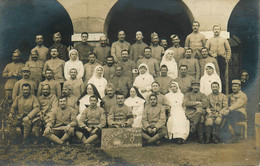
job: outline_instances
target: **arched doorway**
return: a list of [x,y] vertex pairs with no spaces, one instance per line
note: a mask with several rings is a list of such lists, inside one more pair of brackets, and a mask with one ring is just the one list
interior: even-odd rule
[[131,44],[134,43],[135,35],[136,31],[142,31],[144,36],[144,42],[148,44],[150,43],[150,34],[153,32],[157,32],[160,38],[165,36],[170,44],[171,44],[169,37],[172,34],[178,34],[181,40],[182,46],[186,37],[192,31],[191,26],[191,22],[193,21],[193,17],[189,10],[184,3],[179,0],[165,0],[161,1],[155,0],[141,0],[143,1],[135,0],[119,0],[112,8],[109,13],[106,19],[106,24],[104,28],[104,31],[108,36],[111,42],[117,41],[117,32],[120,30],[124,30],[126,33],[126,40],[130,42]]
[[248,126],[248,135],[254,135],[254,131],[255,113],[259,111],[259,105],[258,107],[259,99],[259,78],[257,79],[259,76],[258,66],[259,58],[258,51],[259,41],[258,36],[259,38],[258,31],[258,0],[241,0],[234,9],[230,17],[228,27],[228,31],[230,32],[231,40],[230,38],[231,43],[238,44],[233,46],[232,45],[232,50],[234,58],[239,59],[240,63],[240,70],[235,73],[238,73],[238,78],[240,75],[239,71],[243,70],[247,70],[250,76],[249,81],[245,83],[245,88],[242,90],[247,94],[248,100],[247,106]]
[[4,67],[7,63],[11,61],[11,56],[13,51],[18,47],[22,52],[22,60],[27,62],[29,53],[32,48],[35,47],[35,36],[39,34],[43,35],[45,40],[44,44],[47,48],[53,44],[52,35],[56,32],[61,32],[62,36],[62,43],[66,45],[71,44],[71,36],[73,33],[73,28],[71,20],[67,12],[61,4],[55,0],[18,0],[6,1],[8,0],[0,2],[0,37],[1,35],[0,43],[0,53],[1,65],[0,70],[2,71]]

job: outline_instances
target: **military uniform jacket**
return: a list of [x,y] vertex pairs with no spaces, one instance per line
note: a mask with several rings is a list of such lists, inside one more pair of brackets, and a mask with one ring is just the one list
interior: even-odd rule
[[121,60],[122,58],[121,51],[124,50],[130,50],[130,43],[126,42],[128,41],[119,42],[121,41],[117,41],[113,43],[111,47],[111,56],[113,56],[116,62]]
[[233,111],[234,110],[239,111],[244,114],[246,115],[247,98],[247,97],[245,93],[244,94],[241,90],[236,94],[233,93],[228,96],[229,102],[229,110]]
[[86,108],[82,113],[80,118],[78,122],[78,126],[81,127],[95,127],[101,128],[105,127],[106,123],[106,115],[105,117],[104,109],[98,106],[95,106],[93,109],[90,105],[90,107]]
[[198,102],[202,102],[202,106],[201,107],[202,109],[206,109],[208,104],[207,98],[206,95],[200,92],[195,93],[193,92],[189,92],[185,94],[184,99],[184,105],[186,108],[186,115],[190,114],[194,114],[192,113],[196,112],[197,108],[195,107],[197,107],[195,103]]
[[103,106],[104,110],[105,108],[105,114],[108,115],[111,108],[111,107],[116,105],[117,104],[116,95],[115,95],[111,98],[107,95],[102,98]]
[[59,53],[58,58],[62,60],[67,61],[69,60],[67,47],[66,46],[61,44],[62,43],[58,44],[55,44],[55,43],[49,48],[49,52],[48,57],[47,59],[51,59],[50,52],[52,48],[57,48],[57,49]]
[[56,96],[52,94],[48,95],[50,96],[43,96],[43,95],[38,98],[39,99],[40,107],[40,113],[43,117],[45,121],[46,120],[50,118],[50,113],[52,109],[58,108],[58,100]]
[[[2,74],[3,77],[8,78],[8,79],[5,85],[5,89],[13,89],[14,85],[21,77],[21,71],[24,66],[24,64],[19,62],[17,63],[12,62],[12,63],[7,64]],[[13,74],[18,75],[16,76],[12,76]]]
[[124,105],[121,107],[120,107],[117,105],[113,106],[112,107],[110,110],[108,117],[108,125],[112,125],[112,123],[117,122],[126,123],[130,125],[134,124],[133,123],[133,114],[131,109],[125,105]]
[[55,80],[51,79],[53,80],[47,80],[46,78],[46,80],[40,83],[38,89],[37,95],[38,97],[42,95],[42,86],[48,84],[50,86],[50,90],[51,94],[53,94],[57,96],[58,97],[62,96],[61,95],[61,87],[59,82]]
[[186,58],[182,59],[179,62],[179,66],[184,65],[188,66],[188,69],[187,74],[188,74],[194,77],[194,79],[199,79],[200,77],[200,67],[197,59],[193,58],[188,59]]
[[78,51],[79,55],[79,60],[80,60],[84,63],[88,62],[88,54],[91,50],[91,52],[93,51],[93,47],[91,46],[87,43],[80,42],[80,43],[75,46],[75,49]]
[[227,110],[228,108],[228,100],[227,96],[222,93],[220,93],[216,95],[215,96],[212,92],[211,94],[207,96],[208,103],[208,107],[213,113],[214,111],[221,112],[223,110]]
[[39,101],[38,100],[35,96],[31,94],[28,98],[24,98],[24,96],[22,94],[17,97],[16,98],[13,103],[11,107],[10,113],[15,116],[15,117],[19,119],[20,118],[27,116],[31,119],[32,119],[39,113],[40,109]]
[[144,49],[146,47],[148,47],[148,45],[143,42],[138,42],[134,43],[132,46],[131,44],[130,51],[130,57],[129,55],[130,59],[131,59],[135,62],[137,62],[139,55],[143,55]]
[[46,126],[55,127],[57,127],[65,125],[71,125],[71,127],[76,127],[77,125],[77,123],[75,111],[72,107],[66,107],[65,110],[63,110],[59,107],[52,109],[50,116],[50,120],[47,124]]
[[144,130],[145,130],[149,127],[157,127],[155,128],[159,129],[164,126],[165,126],[166,121],[166,117],[165,110],[163,106],[159,104],[158,104],[154,107],[153,107],[150,105],[145,106],[144,113],[143,111],[142,124]]
[[47,69],[51,69],[53,71],[53,75],[55,80],[59,81],[59,83],[63,83],[65,80],[64,75],[64,71],[65,61],[58,58],[54,58],[56,59],[51,59],[45,62],[44,67],[44,72],[43,70],[44,74]]
[[106,63],[106,57],[110,55],[110,52],[111,50],[109,46],[101,47],[103,46],[99,46],[95,47],[95,48],[93,52],[96,53],[97,57],[97,59],[102,65]]
[[31,75],[30,73],[30,78],[37,83],[37,86],[40,82],[42,77],[42,73],[44,65],[44,62],[40,60],[35,61],[31,60],[29,61],[27,61],[25,65],[25,66],[29,68]]
[[30,84],[31,88],[31,93],[34,94],[35,94],[36,90],[37,90],[37,86],[35,81],[28,79],[22,79],[18,81],[17,81],[14,86],[12,96],[13,101],[14,101],[16,97],[20,95],[22,90],[22,85],[26,83]]
[[184,94],[191,91],[191,83],[193,79],[194,81],[194,77],[191,76],[187,74],[185,77],[180,77],[182,76],[177,77],[175,80],[179,85],[179,87],[182,93]]

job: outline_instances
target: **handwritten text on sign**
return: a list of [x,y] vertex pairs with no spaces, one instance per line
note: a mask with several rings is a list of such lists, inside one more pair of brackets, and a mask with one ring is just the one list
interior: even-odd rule
[[102,149],[109,148],[128,147],[141,147],[142,145],[142,141],[141,128],[110,128],[106,129],[102,129],[101,147]]

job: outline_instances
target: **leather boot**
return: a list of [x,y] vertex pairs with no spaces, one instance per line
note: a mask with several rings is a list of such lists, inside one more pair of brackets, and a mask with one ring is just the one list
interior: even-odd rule
[[63,142],[70,138],[70,137],[66,132],[61,139],[62,142],[63,140]]
[[218,143],[219,141],[220,129],[220,125],[215,125],[213,129],[213,133],[212,140],[213,143]]
[[85,136],[80,132],[76,131],[78,132],[75,132],[75,134],[79,140],[85,144],[86,140],[87,140]]
[[206,130],[205,128],[206,134],[206,139],[205,143],[208,144],[211,142],[211,138],[212,128],[211,126],[206,126]]
[[89,137],[87,139],[84,143],[85,144],[89,144],[96,140],[98,137],[98,136],[99,135],[95,134],[93,135],[92,135]]
[[58,144],[63,144],[63,141],[56,136],[57,135],[52,134],[50,135],[45,136],[52,141]]
[[204,143],[203,132],[203,124],[201,123],[200,122],[197,126],[198,140],[199,143],[203,144]]

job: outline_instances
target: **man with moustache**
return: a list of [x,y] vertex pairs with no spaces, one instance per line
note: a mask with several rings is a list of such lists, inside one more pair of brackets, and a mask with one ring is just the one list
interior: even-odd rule
[[51,94],[50,87],[50,85],[46,84],[42,86],[42,95],[39,97],[38,98],[40,106],[40,111],[37,115],[35,119],[34,118],[33,123],[35,123],[34,130],[35,128],[35,133],[36,137],[40,137],[42,134],[45,128],[44,128],[48,121],[49,121],[50,117],[51,110],[58,107],[58,100],[56,96],[57,95]]
[[[24,66],[24,64],[20,62],[20,52],[18,49],[14,51],[12,55],[12,62],[6,65],[2,74],[2,77],[7,78],[7,80],[4,87],[5,89],[5,91],[13,90],[14,85],[20,78],[21,80],[22,74],[22,69]],[[7,91],[6,93],[8,93]]]
[[111,107],[109,114],[107,119],[108,125],[110,128],[119,128],[132,127],[133,121],[133,114],[131,109],[124,104],[125,98],[123,93],[119,92],[117,92],[116,96],[117,104]]
[[193,79],[194,81],[194,77],[191,76],[187,74],[188,68],[186,65],[181,65],[179,68],[179,78],[178,76],[175,80],[178,84],[182,93],[184,94],[191,91],[191,83]]
[[25,83],[21,85],[21,95],[18,96],[14,101],[11,107],[9,115],[8,123],[10,135],[10,140],[9,144],[14,143],[15,137],[16,139],[18,138],[17,134],[16,127],[20,127],[23,134],[23,144],[28,142],[28,138],[31,132],[33,124],[32,121],[35,116],[39,113],[40,109],[39,102],[37,98],[32,94],[31,93],[31,88],[30,84],[26,83]]
[[190,122],[190,126],[191,128],[190,130],[193,134],[197,129],[198,138],[198,142],[200,143],[204,143],[203,131],[205,118],[207,105],[207,99],[206,95],[200,92],[200,81],[198,80],[193,80],[191,84],[192,90],[191,92],[187,92],[184,97],[184,106],[186,107],[185,114],[188,119]]
[[151,43],[150,47],[151,49],[151,53],[152,57],[156,59],[158,62],[159,63],[161,62],[162,56],[163,55],[165,50],[164,49],[163,47],[159,45],[159,37],[157,33],[155,32],[154,31],[151,35]]
[[189,75],[194,77],[194,79],[199,79],[200,77],[200,67],[197,59],[193,58],[192,58],[191,54],[192,56],[192,50],[191,48],[187,48],[185,51],[185,58],[180,60],[179,62],[179,66],[184,65],[186,65],[188,67],[188,71],[187,72]]
[[30,51],[35,51],[35,50],[37,51],[39,56],[38,55],[38,60],[45,62],[49,51],[49,49],[43,45],[44,40],[42,35],[37,35],[35,41],[37,43],[36,47],[35,47]]
[[29,68],[31,74],[30,75],[30,79],[34,81],[35,83],[36,81],[37,86],[37,88],[42,79],[42,75],[44,64],[44,62],[38,59],[39,55],[37,51],[38,50],[32,50],[31,53],[29,60],[30,58],[30,60],[26,62],[25,66]]
[[82,41],[78,44],[75,46],[76,51],[77,50],[79,54],[79,61],[80,59],[83,63],[83,64],[87,63],[89,59],[88,58],[89,52],[93,52],[93,48],[92,46],[88,44],[87,39],[88,41],[89,34],[86,32],[82,32],[81,35],[81,39]]
[[183,47],[181,47],[179,43],[180,43],[180,39],[179,39],[178,35],[174,34],[169,37],[172,39],[173,46],[169,48],[169,50],[173,50],[174,52],[174,58],[177,64],[179,65],[179,61],[184,58],[185,58],[184,54],[185,50]]
[[108,83],[105,90],[105,94],[106,94],[102,99],[102,104],[105,111],[106,119],[112,106],[116,105],[117,103],[115,92],[115,87],[112,83]]
[[71,107],[75,110],[75,114],[78,115],[79,111],[79,106],[77,104],[78,98],[73,95],[72,92],[72,87],[73,89],[72,85],[68,84],[66,86],[65,84],[62,90],[62,96],[66,97],[67,99],[67,106]]
[[158,104],[158,99],[156,94],[153,94],[149,95],[149,104],[145,107],[142,118],[142,136],[145,141],[149,144],[156,142],[156,143],[158,146],[160,142],[159,140],[165,136],[167,132],[165,127],[166,119],[165,109],[162,105]]
[[116,63],[122,59],[121,54],[122,50],[130,50],[130,42],[129,44],[126,40],[125,42],[125,36],[126,36],[124,31],[120,30],[118,33],[118,41],[114,42],[113,43],[111,47],[111,56],[113,56]]
[[22,70],[22,76],[23,78],[15,83],[13,90],[12,97],[13,101],[14,101],[16,97],[20,95],[22,91],[22,85],[26,83],[29,84],[30,84],[30,94],[31,92],[34,96],[36,94],[37,86],[35,81],[34,83],[34,81],[30,79],[30,69],[27,67],[23,67]]
[[50,59],[52,57],[51,54],[51,50],[54,48],[58,49],[57,50],[58,53],[59,51],[58,58],[62,60],[67,61],[69,60],[67,47],[61,43],[61,38],[62,40],[60,32],[58,32],[54,34],[53,37],[54,44],[49,48],[49,52],[48,56],[49,55],[47,59]]
[[42,82],[39,85],[37,95],[38,97],[42,95],[42,89],[43,85],[48,84],[50,87],[50,93],[56,96],[56,97],[60,97],[61,95],[61,86],[59,82],[55,80],[54,81],[53,74],[53,73],[51,69],[47,69],[44,74],[46,79]]
[[162,37],[160,43],[160,47],[161,45],[164,49],[165,50],[169,49],[168,48],[168,43],[166,38],[164,37]]
[[168,68],[166,65],[162,65],[160,68],[160,76],[156,77],[155,80],[157,82],[160,84],[160,92],[164,95],[169,92],[169,86],[171,81],[173,81],[173,79],[167,75],[168,69]]
[[100,65],[97,61],[96,57],[97,59],[97,57],[96,53],[93,52],[89,52],[88,55],[88,59],[89,59],[88,63],[84,64],[84,73],[85,71],[84,78],[84,83],[87,83],[90,78],[92,77],[95,67]]
[[208,106],[206,110],[207,114],[205,118],[206,118],[205,123],[206,138],[205,143],[210,143],[211,139],[211,133],[212,135],[212,141],[213,143],[217,143],[219,142],[220,134],[220,127],[222,123],[223,117],[223,115],[228,108],[228,100],[227,96],[222,93],[219,92],[219,83],[217,82],[213,82],[211,85],[212,92],[211,94],[207,96],[208,102]]
[[131,44],[130,50],[130,54],[128,55],[130,55],[129,59],[133,60],[136,63],[138,59],[139,56],[143,54],[143,51],[145,47],[149,47],[148,46],[147,44],[143,42],[143,35],[141,31],[137,31],[136,34],[136,44],[135,42],[132,46]]
[[111,49],[108,45],[108,40],[106,36],[104,35],[103,34],[100,38],[99,43],[100,41],[100,45],[99,45],[96,47],[95,47],[93,52],[96,54],[97,61],[102,65],[105,65],[106,63],[106,57],[110,55]]
[[[74,135],[74,129],[77,125],[75,110],[67,105],[67,98],[63,96],[61,96],[58,101],[59,102],[59,106],[57,108],[53,108],[50,115],[50,119],[46,125],[45,128],[43,136],[44,136],[50,140],[58,144],[62,144],[67,140]],[[61,137],[61,138],[58,137],[62,136]]]
[[213,63],[215,66],[216,71],[218,75],[220,74],[219,71],[219,66],[217,61],[216,58],[210,57],[208,53],[208,48],[206,47],[204,47],[200,50],[202,58],[200,59],[199,60],[200,69],[201,77],[204,75],[204,69],[206,64],[209,63]]
[[116,90],[121,90],[124,95],[125,97],[132,86],[132,82],[129,77],[124,76],[123,73],[124,70],[122,66],[117,65],[115,68],[115,74],[108,82],[112,83],[116,88]]
[[64,71],[65,61],[59,58],[59,53],[57,48],[52,48],[50,51],[51,57],[53,57],[49,60],[48,60],[45,62],[43,71],[44,73],[47,69],[51,69],[53,73],[54,79],[58,81],[61,85],[61,87],[65,80],[64,75],[64,73],[63,75]]
[[103,66],[104,70],[104,78],[107,80],[113,79],[111,78],[114,76],[115,72],[115,61],[113,56],[109,56],[107,57],[106,58],[106,64],[107,65]]
[[185,48],[191,48],[193,51],[193,58],[200,59],[202,58],[200,52],[201,48],[203,48],[204,47],[206,43],[206,39],[204,35],[203,34],[199,32],[199,29],[200,25],[198,21],[194,21],[192,25],[193,32],[186,37],[185,44]]

